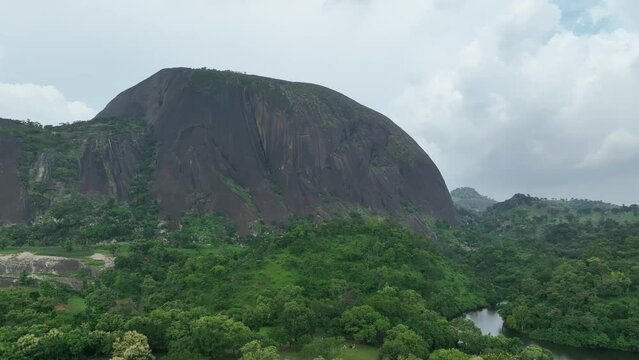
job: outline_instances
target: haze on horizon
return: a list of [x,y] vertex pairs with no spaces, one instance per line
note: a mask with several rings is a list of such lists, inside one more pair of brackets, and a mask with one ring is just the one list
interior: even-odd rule
[[118,93],[165,67],[183,66],[228,69],[277,78],[316,83],[332,88],[390,117],[416,139],[437,164],[450,188],[472,185],[482,193],[501,200],[517,192],[546,197],[596,199],[622,204],[639,203],[639,27],[639,2],[631,0],[521,0],[429,0],[384,1],[380,0],[238,1],[159,1],[152,3],[137,1],[49,2],[0,0],[0,118],[29,119],[47,124],[89,119]]

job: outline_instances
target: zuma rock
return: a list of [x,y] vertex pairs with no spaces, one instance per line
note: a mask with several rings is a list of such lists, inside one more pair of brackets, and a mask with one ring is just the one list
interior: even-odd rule
[[[91,121],[44,129],[52,135],[43,138],[58,148],[51,152],[44,145],[30,146],[28,156],[21,156],[21,142],[0,126],[0,222],[14,222],[25,217],[25,187],[18,175],[18,163],[30,172],[30,189],[36,181],[50,193],[66,182],[73,182],[72,188],[88,196],[104,196],[126,201],[131,181],[141,169],[151,169],[148,189],[152,199],[156,199],[163,216],[176,225],[184,212],[193,210],[218,213],[233,221],[241,233],[247,233],[254,222],[275,223],[294,217],[310,217],[317,220],[343,216],[355,211],[392,218],[426,230],[425,218],[430,217],[452,223],[457,222],[450,195],[438,168],[413,139],[386,117],[332,90],[316,85],[283,81],[233,72],[201,69],[174,68],[163,70],[118,95]],[[32,131],[22,131],[23,137],[35,138]],[[63,138],[65,146],[50,136]]]
[[261,220],[268,222],[280,221],[295,216],[324,218],[343,215],[360,209],[388,217],[406,220],[414,225],[423,226],[422,216],[427,215],[452,223],[456,221],[452,203],[445,183],[436,166],[418,144],[388,118],[334,91],[317,85],[289,82],[226,71],[177,68],[163,70],[117,96],[95,118],[144,118],[151,129],[157,148],[156,169],[151,190],[166,217],[177,218],[182,212],[195,208],[219,213],[232,219],[240,230],[245,230],[252,221]]
[[19,222],[26,218],[27,212],[24,191],[19,176],[19,157],[22,146],[22,142],[17,138],[9,134],[0,131],[0,225],[11,223]]

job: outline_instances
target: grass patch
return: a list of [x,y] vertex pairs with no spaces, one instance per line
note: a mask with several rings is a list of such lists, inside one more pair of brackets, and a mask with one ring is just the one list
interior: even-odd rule
[[378,358],[379,352],[377,348],[371,346],[365,345],[356,345],[355,349],[346,349],[342,351],[342,360],[374,360]]
[[230,178],[225,178],[224,180],[227,186],[242,199],[243,203],[254,212],[258,212],[256,207],[249,189],[245,188],[238,184]]
[[212,255],[233,253],[237,253],[241,252],[245,250],[242,246],[238,245],[230,244],[204,244],[188,248],[174,247],[170,247],[171,250],[174,250],[186,255],[190,256],[207,255]]
[[77,313],[83,312],[86,308],[86,303],[84,299],[78,296],[73,296],[68,299],[67,306],[68,306],[67,311],[74,314]]
[[[363,345],[357,344],[354,349],[350,349],[350,348],[342,350],[339,358],[342,360],[374,360],[378,359],[379,349],[369,345]],[[301,353],[297,352],[280,352],[281,359],[286,360],[308,360],[308,358],[303,356]]]
[[78,296],[71,296],[67,301],[67,303],[56,306],[57,317],[63,321],[69,322],[73,321],[74,315],[81,313],[85,311],[87,306],[84,299]]
[[88,266],[103,266],[105,265],[105,261],[97,259],[85,258],[86,259],[82,259],[82,263],[83,263]]
[[239,289],[234,301],[238,303],[253,303],[255,300],[255,289],[278,289],[290,285],[294,285],[299,281],[300,277],[296,272],[291,270],[286,267],[286,260],[289,254],[281,254],[261,261],[254,265],[250,265],[250,268],[246,267],[242,282],[244,285]]
[[266,283],[276,287],[282,287],[295,284],[298,279],[297,274],[287,269],[284,265],[286,255],[279,255],[273,259],[266,260],[264,267],[258,274],[256,281],[263,284]]

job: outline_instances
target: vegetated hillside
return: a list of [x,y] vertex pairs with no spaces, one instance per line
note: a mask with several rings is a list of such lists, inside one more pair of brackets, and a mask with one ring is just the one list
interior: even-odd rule
[[319,225],[306,222],[292,223],[283,229],[263,228],[256,234],[238,239],[222,219],[211,215],[188,214],[183,221],[183,228],[165,233],[166,240],[135,241],[108,245],[111,253],[117,255],[114,268],[104,270],[96,280],[84,277],[85,287],[79,291],[41,280],[36,288],[28,277],[21,278],[18,286],[0,291],[0,359],[65,359],[116,356],[136,351],[137,359],[151,359],[151,352],[169,359],[201,359],[240,358],[240,348],[244,358],[279,359],[276,347],[285,352],[295,351],[302,358],[339,357],[346,341],[372,345],[381,359],[395,359],[412,355],[417,359],[426,359],[432,350],[456,348],[470,354],[484,354],[484,359],[529,359],[516,354],[527,351],[517,339],[484,336],[467,320],[450,318],[464,311],[485,305],[473,285],[457,266],[435,252],[435,242],[387,220],[354,217],[348,220],[332,220]]
[[581,212],[604,211],[617,209],[623,206],[621,206],[597,200],[581,199],[572,198],[570,199],[551,199],[540,197],[536,197],[529,195],[518,193],[507,200],[500,203],[495,202],[496,208],[512,208],[524,203],[527,204],[540,204],[547,208],[555,207],[556,208],[567,208],[573,211]]
[[102,119],[89,122],[79,122],[57,126],[43,126],[37,123],[6,120],[0,121],[0,144],[2,160],[2,172],[0,172],[0,197],[6,200],[0,204],[0,223],[22,223],[35,220],[47,210],[72,196],[81,195],[86,196],[88,202],[100,195],[122,201],[130,201],[130,182],[142,171],[145,155],[151,145],[146,125],[138,119],[129,119],[125,121],[109,119]]
[[466,187],[461,187],[451,191],[451,196],[454,203],[457,206],[467,210],[480,211],[484,211],[491,206],[497,203],[497,201],[493,199],[483,195],[477,192],[474,188]]
[[0,132],[0,185],[0,212],[3,216],[0,219],[0,224],[22,221],[25,217],[26,210],[24,201],[22,201],[21,187],[17,169],[18,169],[18,161],[22,146],[20,140],[9,134]]
[[409,136],[387,118],[334,91],[317,85],[289,82],[226,71],[177,68],[163,70],[120,94],[92,121],[54,127],[4,121],[0,125],[3,167],[0,186],[0,222],[32,221],[58,200],[74,195],[131,200],[131,183],[143,169],[150,188],[150,198],[157,201],[161,215],[176,223],[183,212],[194,210],[217,213],[230,218],[241,233],[247,233],[254,224],[284,221],[295,216],[322,219],[345,215],[353,211],[381,215],[404,221],[419,229],[426,230],[424,218],[428,216],[456,223],[452,202],[441,174],[428,156]]
[[582,347],[601,347],[639,351],[639,315],[636,311],[639,305],[639,208],[635,205],[628,207],[608,206],[599,202],[581,200],[577,201],[547,200],[519,194],[503,203],[497,204],[484,213],[478,214],[463,228],[435,229],[442,247],[451,246],[441,250],[458,264],[466,263],[474,272],[476,282],[484,284],[482,288],[491,289],[484,295],[493,302],[508,301],[500,307],[507,326],[535,338]]
[[489,210],[488,219],[493,215],[502,215],[512,213],[518,214],[525,219],[548,220],[556,222],[560,222],[570,220],[577,220],[582,222],[589,221],[596,221],[606,219],[610,219],[621,222],[633,222],[637,220],[636,213],[637,205],[625,206],[621,206],[600,201],[595,201],[583,199],[550,199],[535,197],[529,195],[519,194],[515,194],[513,197],[503,202],[494,204]]

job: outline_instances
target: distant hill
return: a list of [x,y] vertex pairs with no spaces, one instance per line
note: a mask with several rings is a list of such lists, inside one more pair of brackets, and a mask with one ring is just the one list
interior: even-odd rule
[[493,199],[483,195],[478,192],[473,188],[469,187],[461,187],[452,191],[451,194],[452,199],[455,205],[462,208],[467,210],[480,211],[484,211],[491,206],[497,203],[497,201]]
[[510,209],[518,206],[523,205],[551,208],[565,208],[575,212],[584,213],[584,212],[601,211],[608,211],[623,208],[622,206],[597,200],[579,199],[551,199],[522,194],[518,193],[503,202],[501,202],[494,204],[493,208],[498,209]]
[[512,221],[516,222],[528,220],[552,222],[579,221],[594,221],[613,220],[620,223],[627,223],[639,221],[639,206],[635,205],[627,206],[621,206],[601,201],[582,199],[551,199],[536,197],[520,193],[503,202],[497,203],[487,209],[488,215],[498,217],[502,225],[507,224]]

